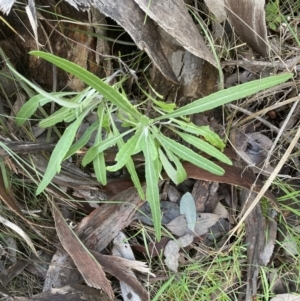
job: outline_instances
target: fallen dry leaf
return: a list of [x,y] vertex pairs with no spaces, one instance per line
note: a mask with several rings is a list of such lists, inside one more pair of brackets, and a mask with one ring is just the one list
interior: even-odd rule
[[[78,236],[88,249],[95,251],[100,252],[108,245],[121,230],[130,224],[133,220],[137,209],[145,203],[141,200],[135,188],[133,187],[126,190],[110,199],[110,203],[103,204],[93,211],[78,224],[75,231]],[[51,287],[59,287],[67,285],[70,283],[75,283],[81,280],[80,274],[76,270],[76,269],[69,255],[68,257],[65,252],[58,250],[52,259],[51,264],[46,277],[44,285],[44,291],[51,289]]]
[[138,245],[133,245],[132,248],[137,251],[146,255],[147,254],[148,254],[152,257],[156,257],[160,255],[162,251],[165,247],[167,243],[172,239],[168,237],[162,237],[162,239],[158,242],[148,244],[148,246]]
[[219,202],[218,203],[213,213],[219,216],[220,218],[229,219],[229,213],[227,209],[226,209],[224,205]]
[[179,263],[178,261],[180,256],[179,252],[181,247],[182,248],[186,247],[189,245],[193,242],[193,235],[187,234],[185,234],[185,235],[177,239],[176,241],[172,240],[168,242],[165,248],[164,252],[165,260],[164,260],[169,269],[177,273]]
[[[135,259],[134,255],[125,235],[121,232],[115,237],[115,238],[113,242],[114,244],[112,251],[112,255],[135,261]],[[123,281],[120,280],[120,285],[124,301],[140,301],[140,297],[134,292],[133,288],[128,285]],[[136,279],[137,280],[135,275],[130,269],[126,272],[132,277]]]
[[[134,218],[136,212],[145,202],[139,197],[134,186],[109,199],[110,203],[104,204],[95,210],[81,221],[76,228],[76,232],[80,238],[87,246],[89,248],[100,252],[112,241],[119,232],[129,225],[130,225]],[[110,232],[106,230],[110,228]]]
[[86,283],[90,286],[99,289],[103,289],[111,298],[115,297],[111,286],[105,275],[104,271],[99,263],[88,250],[79,239],[76,235],[69,227],[63,218],[59,209],[58,206],[53,203],[53,215],[58,236],[61,243],[63,247],[72,258],[78,270],[83,277]]
[[101,264],[107,273],[111,274],[121,281],[125,282],[129,286],[144,300],[148,300],[148,293],[136,278],[132,276],[132,273],[128,272],[133,269],[137,270],[141,272],[145,272],[149,273],[149,269],[145,267],[144,263],[136,261],[128,260],[117,256],[105,255],[92,251],[91,252],[93,255]]
[[279,294],[269,300],[271,301],[300,301],[300,297],[299,295],[289,294]]
[[12,265],[6,270],[1,272],[0,277],[0,283],[4,285],[5,286],[13,279],[19,275],[27,266],[30,262],[27,260],[19,259],[17,262]]
[[16,0],[8,0],[4,1],[1,1],[0,4],[0,9],[3,13],[8,15],[15,1]]
[[216,62],[212,54],[206,45],[191,17],[185,4],[182,0],[149,1],[147,0],[134,0],[141,8],[145,13],[148,19],[151,18],[167,33],[171,36],[182,46],[188,51],[198,57],[204,59],[216,67]]
[[[225,174],[222,176],[212,174],[207,171],[192,164],[184,161],[183,165],[186,170],[188,177],[191,178],[201,180],[213,181],[221,183],[224,183],[244,188],[258,193],[261,189],[263,185],[262,181],[256,178],[250,171],[233,166],[228,165],[218,162],[218,165],[225,170]],[[272,204],[277,211],[281,213],[278,202],[276,198],[270,191],[266,191],[265,196]]]
[[267,31],[265,17],[265,0],[251,0],[243,1],[229,0],[225,0],[225,2],[229,19],[238,35],[240,36],[242,40],[248,44],[251,48],[262,56],[267,57],[269,56],[269,48],[267,40]]
[[191,231],[188,227],[187,221],[185,215],[181,215],[174,219],[169,223],[165,225],[173,234],[178,236],[180,237],[185,235],[188,234],[195,236],[200,236],[207,233],[210,227],[212,227],[214,224],[218,222],[219,218],[219,216],[215,214],[209,213],[197,213],[197,218],[194,232]]

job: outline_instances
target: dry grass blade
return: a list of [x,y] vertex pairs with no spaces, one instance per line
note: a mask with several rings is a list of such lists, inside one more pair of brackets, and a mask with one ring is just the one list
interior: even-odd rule
[[73,260],[79,271],[88,285],[95,288],[99,289],[103,289],[112,299],[114,294],[110,284],[106,277],[104,272],[100,264],[82,243],[72,230],[69,228],[64,219],[63,219],[58,207],[53,203],[53,216],[54,218],[58,236],[62,245],[67,252]]
[[11,192],[7,192],[5,188],[3,178],[2,173],[0,173],[0,198],[10,210],[11,210],[23,220],[27,223],[32,226],[42,227],[43,228],[47,226],[40,225],[30,221],[24,216],[17,202],[14,197],[14,196]]
[[10,228],[14,231],[25,240],[28,245],[37,257],[38,257],[38,254],[30,238],[29,237],[20,227],[4,218],[1,215],[0,217],[0,223],[1,223],[6,226]]

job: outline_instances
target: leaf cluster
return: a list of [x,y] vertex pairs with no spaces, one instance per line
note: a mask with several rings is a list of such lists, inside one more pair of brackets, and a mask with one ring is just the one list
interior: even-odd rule
[[[206,111],[247,96],[285,81],[290,78],[292,74],[284,74],[247,83],[218,92],[177,109],[160,101],[153,101],[154,109],[159,113],[159,117],[153,118],[146,116],[134,105],[127,98],[120,85],[111,86],[107,83],[88,71],[73,63],[48,53],[33,51],[31,55],[37,56],[52,63],[82,80],[88,87],[81,92],[75,93],[66,92],[48,93],[38,87],[16,72],[8,62],[8,67],[19,77],[35,90],[37,94],[27,101],[17,115],[16,123],[20,126],[40,107],[49,102],[54,102],[61,106],[55,113],[40,122],[40,127],[50,127],[60,122],[67,122],[67,126],[51,155],[47,169],[37,189],[37,195],[42,192],[60,170],[62,162],[74,154],[88,142],[93,133],[97,133],[94,144],[85,155],[82,162],[84,166],[92,162],[98,182],[106,186],[107,180],[106,171],[116,171],[122,168],[126,167],[141,198],[146,198],[150,205],[157,238],[161,238],[161,217],[158,181],[163,168],[173,182],[177,184],[186,179],[186,172],[181,162],[188,161],[214,174],[223,175],[224,171],[220,166],[203,156],[203,152],[227,164],[231,164],[230,159],[221,152],[225,146],[219,136],[210,130],[208,126],[197,126],[184,117],[189,115]],[[145,196],[133,161],[132,156],[141,152],[145,157],[146,196]],[[76,134],[84,119],[91,111],[97,113],[97,120],[89,126],[80,139],[74,142]],[[117,146],[118,150],[115,164],[111,166],[106,166],[104,151],[113,146]],[[170,138],[164,134],[163,128],[167,128],[188,144],[194,147],[196,151]],[[115,120],[116,114],[124,127],[122,131],[117,127]],[[130,135],[132,136],[126,141],[124,137]]]

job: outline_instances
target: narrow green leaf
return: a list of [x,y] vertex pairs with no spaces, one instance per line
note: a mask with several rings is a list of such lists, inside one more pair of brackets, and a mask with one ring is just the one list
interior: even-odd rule
[[71,112],[70,109],[65,107],[63,107],[61,108],[55,112],[50,116],[44,119],[39,122],[39,126],[42,128],[47,128],[56,125],[56,124],[61,122],[64,121],[66,116],[71,113],[71,114],[75,114],[77,112],[73,110]]
[[[97,180],[103,185],[107,185],[106,167],[104,155],[103,151],[102,153],[98,153],[93,161],[93,165]],[[104,119],[105,111],[103,102],[98,105],[97,113],[99,121],[99,125],[97,133],[95,140],[95,143],[100,143],[102,140],[102,127]]]
[[292,78],[293,74],[291,73],[286,73],[278,75],[245,83],[240,85],[216,92],[206,97],[199,99],[172,112],[161,116],[155,119],[156,121],[160,120],[195,114],[210,110],[225,104],[245,97],[256,93],[262,90],[275,86]]
[[52,54],[39,51],[31,51],[30,54],[36,56],[40,57],[50,62],[68,72],[75,76],[91,87],[95,89],[115,105],[122,110],[128,113],[129,115],[134,116],[138,119],[142,116],[136,109],[129,101],[126,97],[121,94],[108,84],[103,81],[98,77],[85,69],[71,62],[53,55]]
[[42,95],[46,98],[48,98],[49,102],[53,101],[58,104],[65,107],[72,108],[77,108],[81,105],[71,101],[65,100],[62,98],[58,97],[51,93],[48,93],[27,79],[15,70],[11,65],[7,63],[7,65],[12,72],[29,86],[35,90],[38,93]]
[[[131,179],[141,198],[142,199],[144,200],[145,199],[145,195],[143,190],[141,184],[138,174],[137,174],[135,165],[132,159],[133,158],[129,158],[128,163],[127,161],[126,167],[131,177]],[[123,139],[119,139],[117,142],[118,148],[121,149],[124,144],[124,143]],[[117,135],[119,134],[119,131],[114,123],[113,122],[112,126],[114,134]]]
[[171,161],[175,164],[177,172],[177,178],[179,183],[180,183],[187,179],[187,175],[186,171],[183,166],[178,157],[168,149],[164,148],[168,158],[169,158],[170,162]]
[[[19,127],[20,126],[32,116],[37,109],[40,104],[41,106],[50,101],[48,97],[46,97],[43,95],[38,94],[29,99],[21,108],[17,114],[16,119],[16,123]],[[74,92],[60,92],[51,94],[61,97],[74,94]]]
[[105,162],[104,153],[102,152],[97,154],[93,161],[93,165],[95,173],[98,182],[99,181],[103,186],[107,185],[106,166]]
[[64,119],[64,120],[66,123],[70,123],[76,119],[78,115],[80,115],[81,110],[80,109],[77,109],[73,110],[67,113]]
[[94,131],[98,128],[99,124],[99,122],[98,120],[96,121],[86,129],[84,133],[78,141],[71,146],[64,159],[66,159],[73,155],[74,154],[80,149],[86,145],[90,139]]
[[[166,112],[171,112],[176,108],[176,104],[174,103],[166,103],[165,101],[161,101],[156,99],[150,94],[140,86],[139,87],[140,89],[145,96],[149,99],[156,105]],[[152,87],[152,90],[157,97],[163,99],[163,96],[158,94],[157,91],[155,91]],[[149,82],[148,84],[151,86]]]
[[35,96],[28,100],[21,108],[19,112],[18,112],[15,120],[17,125],[20,126],[24,124],[34,113],[37,109],[39,105],[40,99],[45,96],[39,95],[35,95]]
[[75,137],[76,132],[78,128],[83,120],[86,114],[81,114],[76,121],[69,125],[66,129],[64,133],[58,142],[52,153],[46,170],[44,176],[37,189],[36,194],[37,195],[41,193],[51,181],[57,172],[60,172],[61,164],[71,145]]
[[152,101],[159,107],[166,112],[170,112],[174,111],[175,107],[176,109],[176,104],[174,103],[166,103],[165,101],[161,101],[156,100]]
[[208,143],[197,137],[193,136],[189,134],[182,133],[178,131],[172,130],[175,132],[183,139],[190,144],[202,151],[210,155],[211,156],[216,158],[222,162],[226,163],[227,164],[232,165],[232,161],[225,155],[217,149]]
[[177,186],[180,182],[178,178],[177,171],[170,162],[161,149],[160,147],[158,150],[160,160],[165,171],[172,181],[173,181]]
[[133,131],[133,129],[118,135],[115,135],[106,139],[107,140],[102,141],[99,143],[90,148],[84,157],[82,161],[82,165],[85,166],[92,161],[93,161],[97,154],[102,152],[116,144],[119,140],[122,140],[122,136],[123,137]]
[[[168,160],[174,163],[176,168],[175,169],[177,173],[177,176],[176,176],[178,183],[180,183],[186,179],[187,177],[186,171],[183,166],[178,157],[168,148],[161,144],[162,149],[163,148]],[[157,139],[157,136],[162,135],[156,127],[151,127],[151,132]],[[171,178],[171,175],[168,174],[167,169],[166,171],[170,178]],[[158,138],[157,141],[159,141],[160,142]]]
[[116,156],[116,160],[117,162],[115,165],[107,167],[107,170],[112,172],[116,171],[120,169],[127,163],[129,159],[133,154],[139,141],[141,137],[142,132],[142,128],[141,128],[136,131],[136,132],[119,150]]
[[203,136],[206,140],[206,141],[222,150],[224,149],[225,145],[223,141],[214,131],[210,130],[209,126],[198,126],[192,123],[193,122],[187,122],[189,123],[176,119],[172,119],[172,121],[180,126],[180,129],[185,130],[183,131],[188,132],[194,134],[198,136]]
[[[163,152],[160,147],[159,150],[159,155],[160,159],[165,171],[172,181],[177,185],[184,181],[187,177],[186,171],[180,161],[169,149],[165,149],[167,156]],[[173,164],[170,162],[172,160]],[[172,165],[175,164],[175,167]]]
[[156,135],[156,137],[165,148],[168,148],[179,157],[189,162],[214,174],[218,175],[222,175],[224,174],[224,170],[220,167],[219,166],[200,155],[196,153],[190,149],[171,139],[161,134],[160,135]]
[[146,135],[143,140],[144,140],[142,144],[142,148],[145,159],[145,165],[146,187],[146,198],[149,203],[152,215],[155,232],[157,240],[160,241],[161,237],[161,214],[159,193],[158,184],[158,176],[159,178],[158,172],[155,168],[153,161],[157,159],[157,149],[151,135]]
[[135,188],[136,188],[141,199],[143,200],[145,199],[145,195],[143,190],[141,184],[138,174],[137,174],[135,165],[132,159],[133,158],[129,158],[129,159],[126,165],[127,170],[129,173],[131,177],[131,179],[134,184]]

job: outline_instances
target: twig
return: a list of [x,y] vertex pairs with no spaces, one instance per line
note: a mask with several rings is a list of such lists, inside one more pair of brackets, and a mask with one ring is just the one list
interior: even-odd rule
[[[277,102],[276,104],[269,106],[259,111],[253,112],[247,117],[238,122],[238,124],[235,124],[234,127],[239,127],[243,124],[257,117],[257,116],[266,114],[266,112],[277,109],[278,108],[294,102],[300,100],[300,96],[296,96],[296,97],[291,98],[281,102]],[[229,103],[227,106],[229,106],[230,107]],[[246,112],[243,113],[247,114]],[[238,108],[240,108],[239,106]],[[247,112],[249,112],[248,110]]]
[[277,62],[257,61],[252,61],[244,59],[245,60],[235,60],[222,62],[222,67],[227,66],[241,66],[246,68],[247,69],[251,69],[251,67],[255,67],[268,68],[266,67],[272,68],[276,68],[280,70],[284,70],[289,69],[289,70],[293,69],[297,72],[299,72],[300,70],[300,65],[297,65],[300,60],[300,57],[295,57],[295,58],[287,60],[287,61],[283,63],[281,62]]

